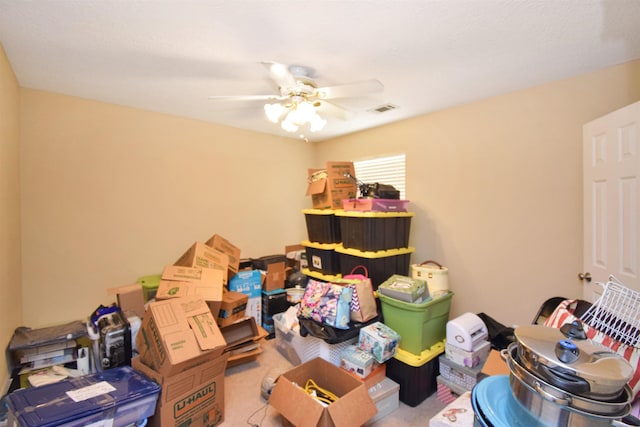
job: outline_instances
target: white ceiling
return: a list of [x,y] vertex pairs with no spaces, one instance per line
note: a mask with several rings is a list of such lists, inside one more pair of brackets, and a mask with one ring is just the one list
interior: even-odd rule
[[[305,0],[38,0],[0,0],[0,40],[21,86],[208,121],[270,134],[298,138],[265,119],[261,101],[211,101],[209,95],[267,95],[279,93],[260,61],[300,64],[314,68],[317,85],[326,86],[376,78],[383,83],[385,91],[364,97],[340,99],[335,102],[353,113],[348,121],[333,117],[322,132],[306,135],[312,141],[334,137],[501,94],[581,74],[640,58],[640,0]],[[385,113],[370,112],[373,108],[389,103],[399,108]]]

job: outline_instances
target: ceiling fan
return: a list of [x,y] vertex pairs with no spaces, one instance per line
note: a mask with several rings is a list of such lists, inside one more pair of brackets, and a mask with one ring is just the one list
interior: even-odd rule
[[282,128],[290,132],[295,132],[303,125],[308,124],[312,132],[321,130],[327,121],[320,117],[319,113],[335,116],[345,119],[349,117],[350,112],[335,104],[330,100],[363,96],[382,91],[384,87],[380,81],[374,79],[331,86],[319,87],[313,79],[313,69],[300,65],[287,65],[275,62],[261,62],[268,69],[270,78],[276,83],[279,93],[268,95],[211,96],[210,100],[273,101],[264,105],[266,117],[271,121],[277,123],[281,120]]

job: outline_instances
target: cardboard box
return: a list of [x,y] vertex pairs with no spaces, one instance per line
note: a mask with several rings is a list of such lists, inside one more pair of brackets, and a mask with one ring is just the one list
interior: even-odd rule
[[200,299],[186,298],[177,298],[150,303],[137,336],[136,341],[141,361],[148,366],[163,375],[173,375],[188,370],[222,354],[227,345],[206,302]]
[[226,285],[228,281],[229,258],[225,253],[205,244],[206,243],[196,242],[173,264],[176,266],[191,267],[195,267],[218,270],[222,273],[223,284]]
[[147,420],[149,427],[175,427],[179,426],[202,427],[214,426],[222,423],[224,419],[224,374],[227,362],[227,354],[207,361],[196,367],[171,376],[165,376],[144,365],[138,356],[132,360],[132,367],[156,382],[162,387],[156,406],[154,415]]
[[107,291],[108,295],[116,295],[117,304],[124,313],[132,313],[142,319],[145,313],[144,302],[145,304],[143,289],[141,284],[135,283],[137,284],[126,285],[108,289]]
[[279,289],[283,289],[285,285],[285,262],[278,262],[278,263],[267,264],[267,272],[263,289],[268,292]]
[[235,321],[245,317],[246,310],[248,302],[248,295],[239,292],[231,291],[224,291],[223,296],[222,303],[220,307],[217,319],[218,326],[225,326],[235,322]]
[[228,268],[229,272],[228,277],[229,278],[233,277],[239,270],[241,250],[230,242],[230,241],[219,235],[215,234],[205,242],[206,245],[214,248],[221,252],[225,253],[228,258]]
[[220,329],[227,343],[225,350],[229,355],[227,367],[235,366],[242,363],[246,363],[255,360],[259,354],[263,352],[259,342],[268,335],[267,331],[261,327],[256,323],[255,318],[249,316],[242,319]]
[[500,353],[498,350],[492,349],[489,354],[481,372],[484,374],[491,376],[492,375],[509,375],[510,371],[504,359],[503,360]]
[[[174,266],[166,266],[163,270],[161,282],[158,286],[156,293],[156,298],[161,299],[158,295],[160,292],[160,287],[163,283],[163,291],[161,295],[163,299],[173,297],[170,293],[178,293],[180,297],[196,297],[204,300],[208,302],[212,313],[217,318],[222,301],[224,288],[224,280],[225,272],[218,269],[195,267]],[[178,283],[173,287],[164,281],[172,281]],[[191,285],[185,285],[186,282],[191,283]]]
[[230,279],[228,287],[230,291],[240,292],[248,295],[248,299],[246,311],[246,315],[253,316],[259,324],[261,324],[262,314],[262,289],[263,277],[259,270],[242,270]]
[[[376,407],[363,382],[342,369],[321,358],[315,358],[284,373],[279,377],[269,399],[269,404],[278,411],[289,422],[298,427],[350,427],[363,425],[377,413]],[[325,407],[304,391],[299,385],[304,386],[310,378],[320,387],[330,391],[338,396],[338,400]]]
[[353,162],[326,162],[326,169],[308,169],[308,185],[306,195],[311,196],[314,209],[342,209],[342,199],[357,198],[358,192],[356,183],[351,179],[346,177],[345,172],[355,176],[355,171]]
[[302,256],[305,252],[305,246],[298,244],[285,246],[285,255],[286,259],[287,267],[293,268],[298,271],[301,271],[303,267],[301,264]]

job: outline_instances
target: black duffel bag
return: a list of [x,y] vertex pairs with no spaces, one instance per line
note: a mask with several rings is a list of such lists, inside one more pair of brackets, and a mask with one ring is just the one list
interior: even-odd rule
[[324,340],[327,344],[336,344],[344,342],[358,336],[361,328],[380,320],[380,313],[376,317],[366,322],[350,322],[349,329],[340,329],[321,323],[309,318],[298,317],[300,328],[300,334],[302,337],[311,336]]

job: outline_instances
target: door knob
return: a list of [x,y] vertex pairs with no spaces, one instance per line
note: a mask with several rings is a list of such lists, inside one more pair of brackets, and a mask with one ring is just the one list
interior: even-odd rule
[[579,272],[578,277],[581,281],[585,281],[585,279],[588,283],[591,282],[592,278],[589,272],[585,272],[587,273],[580,273]]

